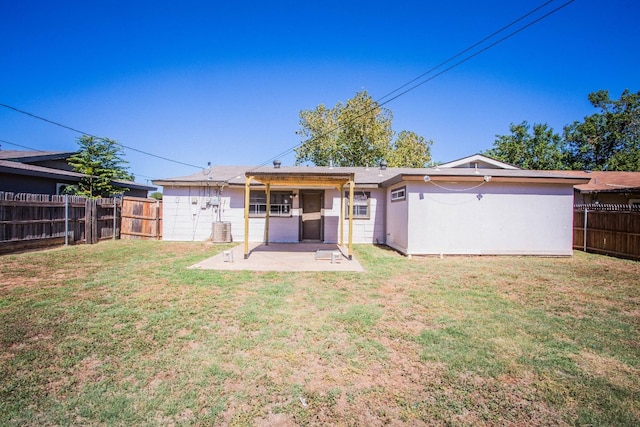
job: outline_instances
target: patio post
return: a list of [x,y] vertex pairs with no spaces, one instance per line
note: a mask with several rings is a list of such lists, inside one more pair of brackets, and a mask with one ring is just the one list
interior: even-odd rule
[[269,243],[269,234],[270,212],[271,207],[270,198],[270,183],[266,183],[266,207],[265,228],[265,243],[268,247]]
[[249,255],[249,247],[248,243],[249,235],[249,215],[250,193],[250,184],[253,178],[252,176],[247,176],[245,182],[245,195],[244,218],[244,258],[247,259]]
[[341,247],[344,246],[344,184],[340,184],[339,188],[340,196],[340,212],[339,219],[340,217],[339,224],[339,243]]
[[354,180],[353,177],[349,183],[349,221],[348,252],[348,256],[349,260],[352,260],[353,250],[353,223],[354,201]]

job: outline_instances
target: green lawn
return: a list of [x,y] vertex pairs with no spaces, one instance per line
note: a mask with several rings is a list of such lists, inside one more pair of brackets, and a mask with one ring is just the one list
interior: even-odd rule
[[0,425],[280,425],[640,425],[640,263],[576,252],[574,258],[496,257],[403,258],[395,252],[372,246],[356,246],[355,253],[366,273],[270,273],[190,270],[186,267],[229,247],[206,244],[128,241],[110,242],[0,257]]

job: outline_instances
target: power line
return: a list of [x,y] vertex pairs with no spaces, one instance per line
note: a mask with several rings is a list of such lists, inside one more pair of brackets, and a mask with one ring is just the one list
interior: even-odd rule
[[376,100],[379,102],[414,82],[422,78],[450,62],[484,43],[519,22],[545,7],[555,0],[550,0],[523,15],[477,42],[466,48],[449,58],[425,72]]
[[33,151],[40,152],[45,152],[45,150],[41,150],[26,146],[18,144],[8,141],[1,139],[0,138],[0,143],[5,143],[10,145],[15,146]]
[[[492,43],[477,51],[430,77],[419,82],[405,90],[385,101],[379,102],[386,98],[428,75],[459,57],[479,46],[519,22],[544,8],[555,0],[549,0],[516,19],[510,23],[486,37],[461,51],[422,74],[376,100],[376,107],[362,111],[346,123],[351,123],[371,112],[378,107],[383,106],[408,93],[428,82],[457,67],[492,48],[544,19],[562,9],[576,0],[571,0],[567,1],[561,5]],[[266,165],[272,161],[294,152],[296,148],[300,147],[320,137],[323,137],[340,129],[342,125],[337,125],[307,141],[298,144],[256,166],[253,170]]]
[[[398,98],[424,84],[457,67],[492,48],[506,40],[530,27],[574,2],[576,0],[570,0],[556,8],[521,27],[492,43],[457,62],[434,75],[418,83],[395,96],[380,104],[380,106],[384,105]],[[451,59],[455,58],[460,55],[457,55],[437,66],[437,68],[451,61]],[[401,87],[405,87],[409,84],[406,84]],[[397,92],[396,90],[391,93]],[[548,1],[545,5],[549,3]]]
[[[0,103],[0,106],[28,116],[54,125],[74,132],[80,134],[85,135],[99,139],[105,139],[103,138],[77,129],[43,117],[28,112],[6,104]],[[203,169],[203,166],[194,165],[147,152],[133,147],[128,146],[114,140],[115,143],[123,148],[156,158],[174,163],[199,169]]]

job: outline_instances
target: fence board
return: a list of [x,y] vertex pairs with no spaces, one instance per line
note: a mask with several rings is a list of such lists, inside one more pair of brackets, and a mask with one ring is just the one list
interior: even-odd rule
[[123,201],[122,212],[121,239],[154,239],[159,240],[162,236],[162,202],[157,200],[131,197],[126,196]]
[[116,207],[114,215],[114,199],[88,199],[77,196],[65,196],[4,192],[0,192],[0,252],[10,252],[23,249],[42,246],[48,246],[67,242],[72,243],[96,243],[99,239],[113,238],[114,224],[114,217],[117,231],[121,201],[116,198]]
[[640,260],[640,208],[627,205],[580,205],[575,207],[574,214],[574,249],[578,249],[623,258]]

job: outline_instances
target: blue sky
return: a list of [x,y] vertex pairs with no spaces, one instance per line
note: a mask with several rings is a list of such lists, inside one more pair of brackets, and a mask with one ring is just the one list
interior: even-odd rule
[[[115,139],[122,144],[192,165],[259,165],[299,144],[299,111],[343,102],[365,89],[376,100],[541,4],[544,0],[428,1],[282,1],[278,2],[142,1],[32,1],[0,0],[0,102],[89,133]],[[394,114],[394,131],[411,130],[433,141],[433,160],[448,161],[491,148],[497,134],[508,134],[510,123],[547,123],[560,133],[563,126],[595,112],[586,99],[589,92],[607,88],[616,99],[625,88],[640,91],[640,3],[635,0],[577,0],[556,13],[467,62],[386,105]],[[0,140],[44,150],[75,150],[78,134],[0,107]],[[193,174],[197,169],[124,150],[137,181]],[[554,0],[534,19],[566,2]],[[294,163],[293,153],[280,158],[285,165]],[[2,149],[22,149],[1,141]]]

